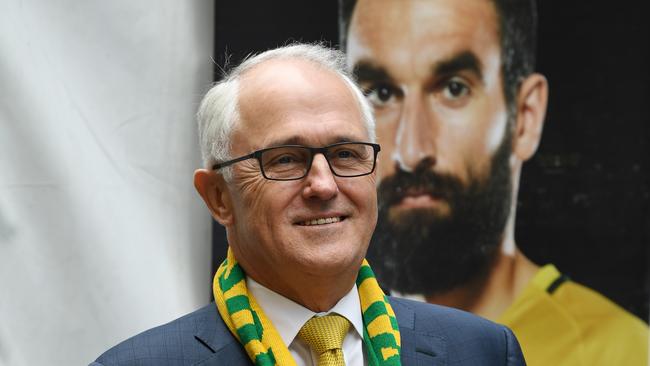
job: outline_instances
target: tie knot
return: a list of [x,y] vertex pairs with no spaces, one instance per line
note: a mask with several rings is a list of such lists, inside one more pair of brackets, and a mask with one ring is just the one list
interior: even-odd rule
[[350,324],[346,318],[336,314],[333,314],[320,317],[313,317],[308,321],[304,325],[301,329],[298,334],[319,356],[327,351],[332,350],[341,349],[344,338],[348,331]]

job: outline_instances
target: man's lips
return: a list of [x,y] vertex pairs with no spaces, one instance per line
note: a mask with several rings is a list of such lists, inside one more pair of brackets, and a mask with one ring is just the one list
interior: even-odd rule
[[409,188],[398,197],[394,202],[392,206],[396,206],[402,208],[422,208],[435,206],[443,200],[443,195],[439,193],[433,192],[431,190],[420,188]]
[[402,198],[402,199],[396,206],[403,208],[417,208],[430,207],[435,205],[440,202],[440,198],[435,198],[428,194],[420,194],[422,195],[411,196],[413,195],[406,196]]
[[323,215],[323,216],[312,218],[297,221],[296,224],[300,226],[313,226],[333,224],[340,222],[346,219],[348,217],[344,215]]

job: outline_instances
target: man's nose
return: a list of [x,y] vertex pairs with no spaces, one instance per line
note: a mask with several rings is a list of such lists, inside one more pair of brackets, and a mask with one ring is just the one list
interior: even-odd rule
[[316,154],[313,159],[310,171],[305,178],[306,182],[303,191],[303,196],[306,198],[315,198],[323,200],[329,200],[336,196],[338,192],[338,185],[326,159],[323,154]]
[[395,139],[395,149],[392,156],[397,168],[407,172],[413,172],[416,168],[420,168],[423,163],[430,165],[435,165],[436,161],[436,144],[439,127],[433,119],[432,112],[427,103],[427,94],[420,92],[414,92],[405,95],[404,102],[397,129]]

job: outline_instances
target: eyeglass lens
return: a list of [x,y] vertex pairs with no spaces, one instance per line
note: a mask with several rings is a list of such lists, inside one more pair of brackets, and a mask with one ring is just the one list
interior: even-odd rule
[[[264,174],[271,179],[291,179],[300,178],[304,176],[308,170],[312,160],[312,153],[310,149],[306,147],[291,146],[293,147],[279,147],[270,149],[263,152],[260,158]],[[350,143],[348,144],[340,144],[328,147],[326,151],[325,156],[329,163],[331,168],[336,175],[341,176],[356,176],[370,173],[374,165],[374,151],[372,146],[362,144]]]

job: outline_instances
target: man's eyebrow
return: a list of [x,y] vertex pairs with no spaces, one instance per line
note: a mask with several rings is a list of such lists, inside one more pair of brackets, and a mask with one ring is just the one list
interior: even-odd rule
[[[470,51],[463,51],[444,60],[436,62],[432,68],[432,75],[442,76],[454,74],[463,71],[469,71],[475,74],[481,81],[483,77],[483,65],[475,54]],[[353,67],[353,73],[358,82],[362,83],[364,82],[383,81],[390,82],[392,78],[386,69],[369,60],[361,60]]]
[[266,147],[274,147],[284,145],[300,145],[302,141],[301,140],[300,136],[291,136],[291,137],[274,140],[269,143],[268,143]]
[[440,61],[434,64],[432,69],[433,75],[448,75],[455,74],[461,71],[469,71],[475,74],[478,78],[482,80],[482,64],[476,55],[470,51],[463,51],[445,60]]
[[[311,146],[311,144],[306,143],[304,138],[296,135],[291,137],[274,140],[270,142],[263,148],[267,148],[280,146],[285,145],[296,145]],[[329,139],[326,144],[330,144],[342,142],[347,142],[360,141],[347,135],[338,135],[334,137]],[[320,147],[318,146],[312,146],[314,147]]]
[[379,81],[389,81],[392,79],[386,70],[382,67],[377,65],[370,61],[363,60],[354,65],[353,74],[358,82]]

